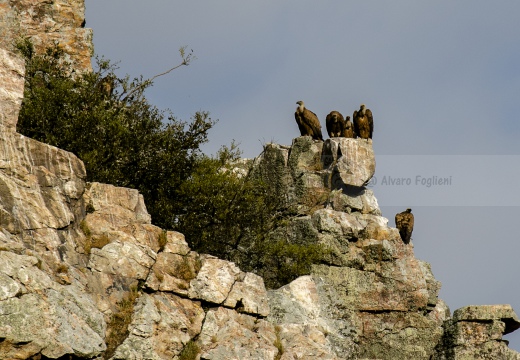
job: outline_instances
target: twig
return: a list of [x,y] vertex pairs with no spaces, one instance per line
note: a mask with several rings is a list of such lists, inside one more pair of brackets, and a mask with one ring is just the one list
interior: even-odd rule
[[183,60],[181,63],[162,73],[153,76],[152,78],[145,80],[124,97],[122,101],[125,102],[127,98],[128,98],[136,92],[142,88],[153,82],[156,78],[167,74],[176,69],[182,66],[188,66],[190,62],[197,58],[193,55],[193,51],[192,49],[188,55],[185,54],[186,45],[179,49],[179,51]]

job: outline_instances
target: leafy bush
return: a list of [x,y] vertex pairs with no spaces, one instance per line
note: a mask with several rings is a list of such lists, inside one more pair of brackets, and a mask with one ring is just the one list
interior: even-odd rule
[[268,189],[264,184],[251,178],[234,172],[233,162],[238,160],[239,153],[235,146],[229,148],[223,147],[215,157],[201,157],[194,169],[190,178],[181,185],[180,192],[189,205],[189,210],[178,218],[177,229],[190,239],[190,245],[196,250],[202,250],[214,254],[225,254],[224,258],[234,261],[241,265],[240,253],[246,252],[260,231],[268,229],[271,213],[272,203],[267,203],[264,194]]
[[[59,45],[41,55],[35,54],[32,46],[27,40],[18,45],[26,60],[26,81],[24,97],[18,123],[18,132],[41,141],[75,153],[85,164],[88,180],[138,189],[143,195],[154,225],[182,232],[193,250],[236,262],[242,269],[265,276],[267,287],[280,286],[303,274],[308,274],[312,263],[318,262],[323,251],[321,246],[294,244],[274,230],[291,214],[281,182],[272,172],[260,171],[254,172],[246,166],[243,173],[235,172],[240,153],[234,144],[222,148],[214,158],[201,153],[200,146],[208,140],[207,133],[215,123],[206,112],[197,112],[189,122],[178,120],[168,111],[161,111],[149,103],[143,93],[153,82],[142,78],[118,78],[115,73],[116,68],[106,60],[98,58],[96,71],[78,74],[70,73],[70,68]],[[93,246],[89,230],[83,227],[88,243],[87,254]],[[181,48],[182,65],[188,65],[191,58]]]
[[64,60],[63,51],[57,46],[40,55],[35,54],[30,43],[26,41],[18,45],[26,60],[26,80],[24,97],[18,123],[18,132],[30,137],[74,153],[85,163],[88,181],[95,181],[138,189],[145,197],[148,209],[156,225],[169,229],[174,227],[176,214],[186,211],[184,201],[176,191],[189,176],[201,156],[200,145],[207,141],[207,132],[215,124],[206,112],[197,112],[189,123],[174,118],[170,112],[161,111],[148,103],[143,92],[152,84],[150,80],[124,78],[120,79],[114,74],[115,68],[108,60],[97,59],[97,71],[78,74],[69,74],[70,65]]
[[284,231],[276,231],[284,228],[291,215],[291,208],[283,196],[278,196],[277,182],[272,182],[273,178],[253,171],[253,165],[237,167],[240,153],[233,145],[231,148],[223,147],[215,157],[205,157],[201,158],[189,179],[181,185],[180,192],[190,206],[188,212],[178,218],[177,229],[190,239],[190,246],[196,251],[209,253],[236,263],[242,270],[256,273],[262,276],[268,289],[285,285],[299,276],[311,273],[311,265],[320,262],[327,252],[320,244],[292,244],[290,238]]
[[186,344],[186,345],[181,352],[179,356],[179,360],[195,360],[200,352],[200,348],[196,342],[192,340]]

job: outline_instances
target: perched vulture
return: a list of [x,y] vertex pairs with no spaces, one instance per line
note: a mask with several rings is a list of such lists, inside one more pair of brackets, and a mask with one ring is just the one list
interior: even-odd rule
[[343,115],[337,111],[331,111],[326,118],[326,124],[327,132],[330,138],[337,137],[342,137],[345,130],[345,121]]
[[115,86],[116,77],[112,74],[110,74],[100,79],[100,80],[97,86],[98,86],[98,90],[107,98],[109,98],[113,93]]
[[321,125],[316,114],[306,108],[303,101],[297,101],[298,106],[295,113],[295,118],[299,128],[301,136],[311,136],[315,140],[323,140],[321,129]]
[[373,129],[373,118],[371,110],[367,109],[365,105],[361,104],[359,111],[354,111],[353,116],[354,127],[354,131],[358,137],[365,139],[372,139]]
[[345,128],[342,136],[346,138],[355,138],[355,135],[353,125],[350,119],[350,116],[347,116],[345,122]]
[[414,224],[414,216],[411,212],[410,207],[404,211],[395,215],[395,222],[396,226],[399,231],[402,240],[405,244],[409,244],[413,230]]

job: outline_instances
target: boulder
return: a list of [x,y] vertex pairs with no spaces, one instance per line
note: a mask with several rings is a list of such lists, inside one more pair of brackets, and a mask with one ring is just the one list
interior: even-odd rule
[[146,286],[155,291],[166,291],[175,293],[184,296],[188,296],[188,291],[190,288],[190,282],[196,278],[201,268],[202,261],[200,257],[197,253],[193,252],[183,255],[167,252],[162,252],[157,255],[157,260],[149,274],[147,279]]
[[269,314],[269,307],[267,301],[267,294],[263,279],[259,276],[252,273],[245,273],[242,280],[235,282],[228,296],[223,305],[231,308],[235,308],[240,312],[256,315],[259,315],[264,317]]
[[261,359],[270,360],[274,360],[280,351],[276,346],[276,335],[274,330],[274,326],[263,320],[244,314],[240,314],[232,310],[221,307],[207,311],[202,330],[197,341],[200,348],[200,359],[215,360],[225,360],[229,359],[252,360]]
[[510,333],[520,328],[520,321],[511,306],[507,304],[503,305],[490,305],[468,306],[456,310],[453,314],[453,320],[457,322],[480,322],[499,321],[504,323],[504,334]]
[[58,358],[70,355],[83,358],[92,358],[101,354],[106,348],[104,341],[106,326],[102,313],[97,309],[92,298],[79,287],[74,285],[64,286],[55,282],[45,273],[38,268],[39,261],[35,257],[15,254],[10,252],[0,251],[0,308],[0,336],[3,340],[0,344],[0,358],[4,359],[23,358],[42,355],[48,358]]
[[170,294],[160,292],[153,294],[144,294],[137,299],[129,329],[129,335],[117,349],[111,359],[119,359],[123,360],[130,359],[171,359],[178,355],[187,343],[200,333],[205,315],[204,311],[199,303]]
[[520,359],[520,354],[512,350],[507,347],[507,341],[503,340],[502,336],[519,328],[520,324],[518,317],[510,305],[481,305],[479,306],[466,306],[455,311],[452,318],[446,321],[444,327],[444,335],[443,340],[438,346],[438,350],[433,359],[506,359]]
[[196,277],[190,282],[190,286],[188,292],[188,296],[193,299],[199,299],[217,304],[222,304],[228,296],[241,271],[235,264],[212,256],[207,255],[201,257],[202,265]]
[[20,57],[0,47],[0,128],[3,132],[7,131],[11,132],[15,132],[19,112],[23,98],[25,66],[24,60]]
[[367,185],[375,172],[375,156],[373,151],[371,139],[332,138],[328,139],[324,142],[322,155],[324,168],[331,170],[331,184],[334,189],[343,189],[349,186],[362,187]]
[[145,280],[156,259],[156,255],[150,248],[142,248],[134,244],[127,242],[123,243],[117,242],[113,242],[108,244],[101,249],[92,248],[88,267],[99,272],[119,276],[141,280]]
[[37,52],[41,52],[57,43],[62,47],[73,68],[77,71],[87,71],[92,69],[90,60],[93,53],[92,30],[85,27],[85,7],[84,0],[57,0],[52,2],[36,0],[13,0],[11,1],[0,1],[0,13],[3,31],[1,33],[0,46],[10,50],[22,34],[30,39],[34,45]]
[[[272,290],[268,293],[271,312],[267,320],[275,325],[275,330],[278,341],[283,353],[282,357],[287,359],[300,358],[340,359],[347,358],[357,351],[355,332],[355,324],[351,322],[352,311],[345,308],[340,308],[330,302],[332,298],[323,297],[323,293],[313,276],[303,276],[276,290]],[[340,318],[329,313],[329,307],[343,312]]]

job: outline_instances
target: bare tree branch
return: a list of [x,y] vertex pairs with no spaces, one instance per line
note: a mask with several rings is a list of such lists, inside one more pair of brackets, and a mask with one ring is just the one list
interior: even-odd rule
[[124,102],[132,95],[136,92],[152,83],[155,79],[161,76],[166,75],[172,71],[183,66],[188,66],[192,61],[196,59],[196,57],[193,53],[192,48],[189,53],[186,54],[186,46],[182,46],[179,50],[182,60],[183,61],[179,64],[162,73],[155,75],[149,79],[143,81],[140,85],[133,89],[124,97],[122,101]]

